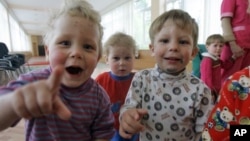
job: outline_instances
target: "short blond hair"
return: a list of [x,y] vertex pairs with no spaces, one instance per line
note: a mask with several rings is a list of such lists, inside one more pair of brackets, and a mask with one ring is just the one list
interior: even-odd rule
[[102,51],[102,42],[103,32],[103,28],[101,25],[101,17],[99,13],[95,10],[93,8],[91,4],[84,0],[64,0],[64,2],[62,6],[58,11],[54,11],[51,16],[48,22],[48,28],[45,34],[43,39],[45,44],[48,45],[50,41],[54,34],[54,26],[56,21],[61,17],[67,15],[74,17],[74,16],[81,17],[85,18],[91,21],[98,26],[100,38],[99,36],[99,41],[98,45],[99,47],[99,56],[101,59]]
[[182,10],[177,9],[173,9],[169,11],[167,11],[165,12],[155,19],[151,25],[149,31],[149,36],[152,44],[153,44],[155,36],[162,28],[164,24],[167,20],[172,20],[176,25],[182,29],[189,29],[192,31],[192,35],[194,43],[194,46],[197,47],[198,41],[198,26],[194,19],[186,12]]
[[109,37],[107,41],[105,42],[104,47],[104,55],[108,56],[109,54],[110,47],[120,46],[129,48],[133,50],[133,54],[135,55],[137,47],[136,48],[136,43],[132,36],[129,35],[121,32],[117,32],[115,33]]
[[215,42],[215,41],[219,41],[220,43],[225,44],[225,41],[222,35],[220,34],[213,34],[209,36],[206,41],[206,45],[209,45]]

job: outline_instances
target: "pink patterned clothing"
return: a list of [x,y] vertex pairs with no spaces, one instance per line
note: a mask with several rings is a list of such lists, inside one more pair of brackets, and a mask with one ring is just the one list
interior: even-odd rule
[[230,125],[240,124],[245,125],[249,125],[250,123],[250,71],[250,67],[247,67],[235,73],[226,80],[224,84],[220,93],[220,96],[217,103],[211,112],[202,134],[203,141],[207,140],[220,141],[229,141],[230,139]]
[[[223,82],[226,79],[235,72],[240,70],[250,65],[250,18],[250,14],[247,14],[248,2],[248,0],[223,0],[221,6],[221,18],[230,17],[231,17],[231,23],[233,30],[234,35],[236,39],[236,43],[242,48],[244,49],[246,53],[241,57],[237,59],[233,65],[230,69],[222,69],[222,78]],[[231,57],[232,55],[229,44],[227,42],[224,48],[221,55],[221,59],[224,61]]]

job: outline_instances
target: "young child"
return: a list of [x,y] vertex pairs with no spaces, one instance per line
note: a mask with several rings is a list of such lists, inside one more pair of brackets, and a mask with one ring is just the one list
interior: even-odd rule
[[224,82],[229,76],[238,71],[250,65],[250,32],[250,7],[250,0],[222,0],[221,9],[221,20],[222,26],[223,36],[226,42],[225,46],[222,51],[221,56],[221,60],[223,61],[227,60],[233,56],[231,55],[235,55],[237,58],[234,64],[230,68],[226,69],[222,69],[222,82]]
[[54,16],[49,23],[49,29],[45,37],[45,49],[49,62],[49,68],[39,70],[20,76],[18,80],[10,83],[7,86],[0,89],[1,96],[0,97],[0,131],[14,125],[22,118],[27,119],[26,124],[26,141],[43,140],[51,141],[58,140],[83,140],[87,141],[100,140],[104,140],[108,141],[114,134],[114,127],[113,129],[114,120],[109,99],[104,89],[90,77],[95,68],[102,53],[101,41],[103,33],[102,27],[100,24],[100,15],[94,10],[90,4],[82,0],[67,1],[62,8]]
[[[133,67],[134,63],[136,48],[136,43],[132,37],[124,33],[118,32],[117,32],[110,37],[104,45],[104,53],[107,64],[110,66],[111,71],[107,72],[105,72],[97,76],[96,80],[106,91],[110,98],[112,105],[112,111],[114,115],[115,119],[115,125],[116,133],[112,140],[110,141],[126,141],[126,139],[122,139],[119,134],[119,115],[120,107],[124,104],[125,98],[134,75],[134,72],[132,72]],[[136,140],[136,136],[135,136],[130,140]]]
[[214,104],[218,96],[219,92],[221,88],[221,70],[222,68],[227,69],[231,67],[233,65],[234,61],[234,56],[228,60],[224,62],[223,63],[220,59],[221,52],[225,42],[223,36],[219,34],[213,34],[209,36],[206,41],[206,46],[207,52],[203,53],[202,54],[203,58],[201,62],[200,68],[201,76],[201,81],[202,79],[207,86],[211,89],[211,91],[213,98]]
[[169,140],[186,141],[190,141],[199,140],[204,124],[207,120],[207,117],[212,106],[210,90],[202,81],[192,75],[187,73],[186,67],[190,60],[196,55],[197,51],[198,27],[195,21],[191,18],[189,14],[181,10],[170,10],[159,16],[151,25],[149,33],[151,41],[150,48],[154,56],[157,63],[155,68],[142,70],[136,73],[134,77],[126,98],[125,103],[120,112],[120,135],[125,138],[130,138],[132,134],[140,132],[140,140],[143,141]]
[[249,66],[235,73],[228,78],[223,85],[218,98],[218,102],[213,109],[205,126],[202,136],[202,140],[205,141],[230,141],[230,126],[235,125],[249,125],[250,123],[250,111],[249,113],[250,93],[249,89],[250,87],[250,66]]

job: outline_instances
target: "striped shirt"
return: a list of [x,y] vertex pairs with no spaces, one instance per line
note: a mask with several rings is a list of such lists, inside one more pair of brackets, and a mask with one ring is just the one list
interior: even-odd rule
[[[26,141],[91,141],[95,139],[109,139],[113,137],[114,131],[113,125],[114,121],[113,115],[111,111],[111,106],[110,101],[104,89],[91,78],[82,85],[76,88],[69,88],[65,86],[61,85],[60,90],[60,96],[62,100],[71,111],[72,115],[69,121],[65,121],[60,119],[57,115],[53,114],[31,119],[26,122]],[[51,73],[51,69],[47,68],[46,69],[38,70],[27,74],[21,75],[17,81],[10,82],[7,86],[0,89],[0,94],[7,93],[14,90],[19,87],[31,82],[43,79],[47,79]]]

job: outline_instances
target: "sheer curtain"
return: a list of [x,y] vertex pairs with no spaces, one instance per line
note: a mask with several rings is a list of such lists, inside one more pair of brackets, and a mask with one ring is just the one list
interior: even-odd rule
[[103,41],[106,41],[108,37],[112,35],[113,33],[118,31],[127,33],[128,34],[132,32],[131,28],[132,18],[132,3],[130,2],[128,2],[118,7],[102,16],[102,24],[104,28],[104,36]]
[[10,51],[10,39],[8,19],[8,15],[7,11],[4,6],[0,3],[0,32],[1,30],[0,38],[0,42],[4,42],[7,46],[9,49]]
[[148,49],[149,38],[148,35],[148,30],[149,26],[151,23],[150,18],[151,20],[151,13],[150,8],[151,4],[151,0],[130,0],[116,8],[103,15],[102,16],[102,24],[104,28],[104,33],[103,42],[105,42],[109,36],[110,36],[114,33],[120,31],[120,32],[124,32],[132,36],[136,41],[139,49]]
[[9,51],[31,51],[31,41],[30,36],[27,35],[24,31],[19,25],[10,13],[6,12],[8,11],[5,7],[3,3],[2,4],[0,0],[0,30],[1,32],[0,37],[0,41],[5,43],[8,47]]
[[199,43],[204,44],[207,37],[212,34],[222,34],[222,32],[220,20],[220,7],[222,0],[185,0],[166,0],[166,7],[165,9],[167,10],[175,8],[176,9],[182,9],[186,11],[195,19],[199,26]]

